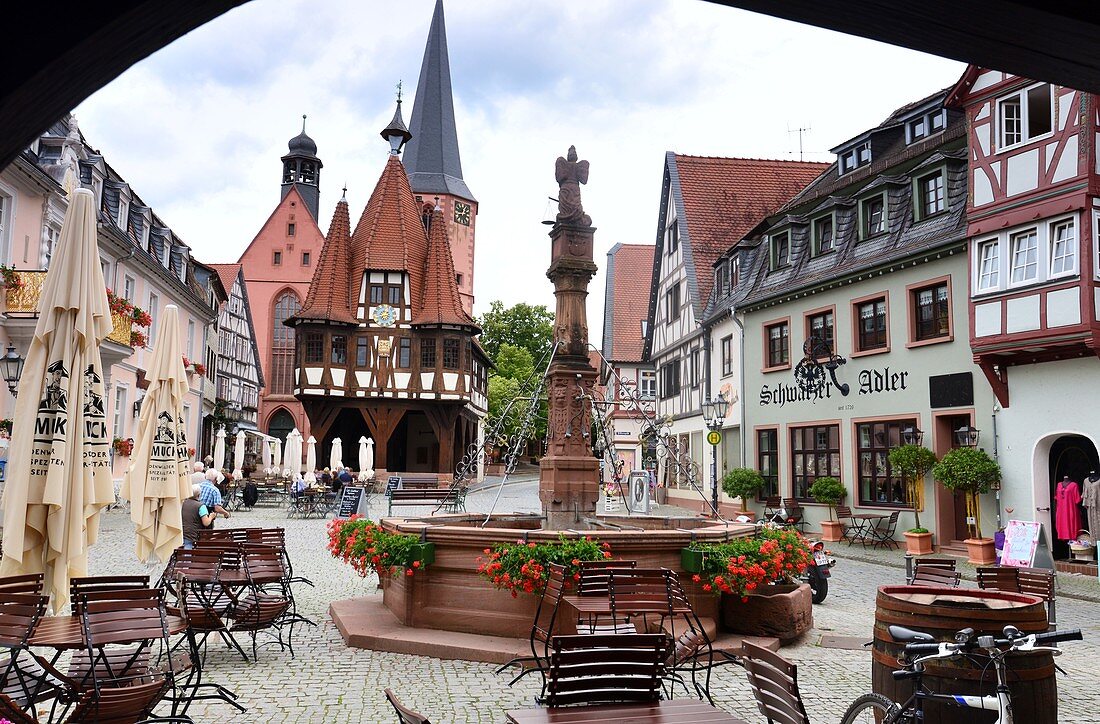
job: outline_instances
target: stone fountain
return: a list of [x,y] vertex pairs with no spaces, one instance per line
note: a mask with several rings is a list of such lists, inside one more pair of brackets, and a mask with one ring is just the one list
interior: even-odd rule
[[536,542],[591,535],[609,543],[615,558],[636,560],[641,567],[666,567],[679,571],[698,614],[716,620],[717,598],[700,590],[681,569],[681,550],[697,540],[719,541],[751,533],[752,528],[701,517],[630,517],[628,526],[593,529],[600,492],[600,467],[590,448],[591,395],[598,376],[590,361],[586,304],[588,286],[598,268],[593,260],[594,228],[581,203],[580,185],[588,182],[589,162],[579,160],[574,146],[555,162],[555,178],[559,186],[559,212],[550,233],[551,251],[547,276],[554,285],[556,301],[554,342],[558,344],[547,374],[548,405],[547,454],[541,459],[539,493],[543,514],[483,515],[454,514],[382,519],[384,528],[416,535],[434,546],[434,561],[415,576],[383,579],[381,602],[377,597],[334,602],[329,611],[349,646],[502,663],[525,649],[537,602],[534,596],[513,597],[508,592],[495,589],[477,575],[478,561],[493,544],[520,540]]

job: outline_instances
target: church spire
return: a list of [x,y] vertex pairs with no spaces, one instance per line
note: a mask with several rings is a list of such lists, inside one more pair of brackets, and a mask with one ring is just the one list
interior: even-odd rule
[[319,183],[320,171],[323,165],[317,154],[317,144],[305,131],[306,115],[302,115],[302,132],[288,141],[288,153],[281,158],[283,166],[281,198],[285,198],[292,187],[297,187],[299,193],[302,197],[307,209],[314,219],[318,219],[319,203]]
[[437,0],[430,28],[415,97],[410,126],[412,138],[405,146],[403,159],[412,188],[416,194],[448,194],[474,201],[473,194],[463,181],[454,112],[444,16],[442,0]]

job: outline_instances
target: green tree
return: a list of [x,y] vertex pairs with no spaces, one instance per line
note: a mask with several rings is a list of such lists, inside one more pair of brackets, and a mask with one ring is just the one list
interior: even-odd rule
[[722,490],[731,497],[740,497],[742,513],[747,511],[747,501],[749,497],[756,494],[764,485],[764,480],[758,471],[747,468],[735,468],[728,471],[722,480]]
[[923,505],[923,486],[924,478],[937,462],[935,454],[929,449],[919,445],[908,444],[889,450],[888,459],[892,472],[902,478],[906,485],[908,490],[915,517],[915,527],[909,532],[925,532],[920,523],[919,512]]
[[809,489],[810,496],[814,498],[816,502],[828,505],[830,512],[830,520],[835,520],[835,508],[846,495],[847,490],[837,478],[829,476],[825,476],[816,479]]
[[508,378],[520,383],[527,381],[534,369],[534,361],[530,352],[525,348],[506,343],[501,345],[495,360],[495,375]]
[[[500,431],[501,437],[508,438],[518,432],[526,405],[521,400],[513,402],[519,395],[521,390],[519,381],[507,377],[495,375],[488,379],[488,416],[491,424],[504,418],[504,424]],[[505,439],[487,440],[486,442],[493,445],[504,445]]]
[[482,330],[479,342],[490,358],[496,362],[502,345],[507,344],[525,349],[530,353],[533,360],[537,362],[549,346],[553,336],[554,314],[543,305],[532,305],[520,303],[508,308],[504,307],[503,303],[498,300],[492,302],[489,310],[478,319],[478,323]]
[[1001,468],[983,449],[963,447],[950,450],[932,469],[933,476],[947,489],[954,492],[962,492],[966,495],[967,515],[973,518],[972,530],[975,538],[982,538],[981,528],[979,496],[988,492],[1001,481]]

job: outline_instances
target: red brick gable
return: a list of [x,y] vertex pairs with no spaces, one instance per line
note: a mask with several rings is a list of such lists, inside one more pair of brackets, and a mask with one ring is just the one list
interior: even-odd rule
[[424,293],[422,305],[411,321],[415,325],[451,325],[474,326],[473,319],[464,311],[459,294],[454,265],[444,217],[441,209],[437,208],[432,212],[429,228],[428,250],[424,271]]
[[351,286],[348,267],[348,251],[350,244],[350,219],[346,199],[341,199],[336,206],[325,243],[322,248],[305,303],[295,317],[304,320],[326,320],[341,323],[356,324],[357,320],[349,305],[349,290]]
[[644,341],[640,324],[647,318],[650,291],[649,287],[655,246],[651,245],[621,244],[613,253],[612,277],[608,281],[611,293],[611,310],[610,339],[604,341],[604,353],[611,360],[627,362],[642,362]]
[[717,258],[739,241],[758,223],[785,203],[828,168],[831,164],[776,160],[704,157],[674,154],[681,196],[698,290],[697,313],[706,305],[713,285],[713,265]]
[[[364,270],[405,271],[409,276],[412,309],[418,309],[423,302],[423,272],[427,255],[427,237],[421,218],[421,209],[412,192],[404,167],[398,157],[391,155],[375,188],[351,236],[349,268],[354,275],[361,275]],[[356,278],[353,289],[358,292],[361,278]]]

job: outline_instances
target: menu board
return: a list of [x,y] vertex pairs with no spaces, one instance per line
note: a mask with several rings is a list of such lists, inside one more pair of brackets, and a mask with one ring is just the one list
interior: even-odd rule
[[346,519],[356,514],[366,515],[368,514],[366,497],[364,488],[355,486],[345,486],[342,491],[337,517]]
[[401,486],[402,480],[402,476],[389,476],[387,480],[386,489],[386,493],[387,495],[393,491],[399,489]]
[[1000,565],[1019,567],[1033,567],[1035,556],[1042,534],[1042,523],[1031,521],[1010,520],[1005,529],[1005,541],[1000,561]]

